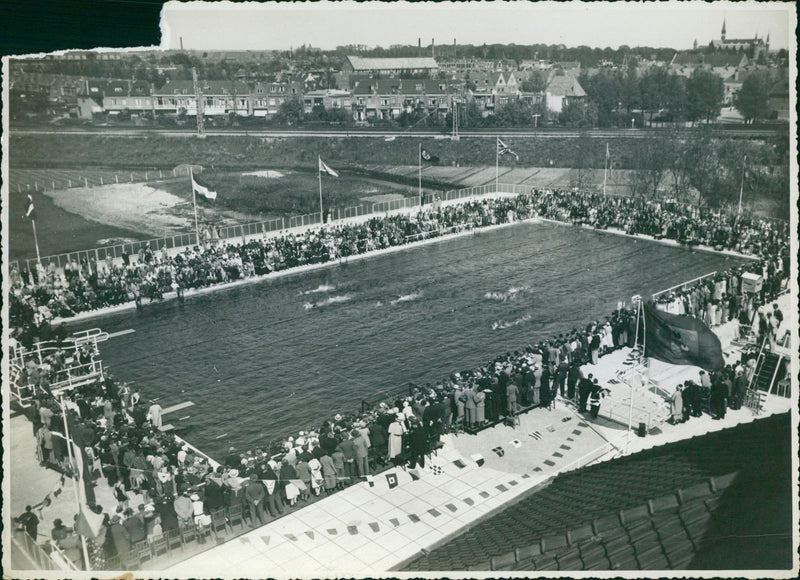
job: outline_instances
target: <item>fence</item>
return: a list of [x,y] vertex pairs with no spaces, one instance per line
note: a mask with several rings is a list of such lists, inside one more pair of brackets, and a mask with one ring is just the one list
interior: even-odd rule
[[[93,187],[123,183],[140,183],[189,176],[189,167],[184,167],[172,169],[151,169],[125,172],[96,170],[91,171],[75,170],[39,170],[15,169],[9,171],[9,191],[16,191],[17,193],[61,190],[85,187]],[[202,174],[202,168],[198,166],[198,171]]]
[[[195,232],[144,240],[46,256],[41,257],[41,265],[46,268],[52,265],[59,270],[69,263],[87,263],[121,259],[123,254],[136,255],[140,250],[149,249],[153,251],[175,250],[195,245],[198,240]],[[262,235],[297,227],[310,227],[321,223],[319,212],[308,214],[274,219],[262,222],[220,227],[204,236],[203,242],[214,238],[224,239],[245,238],[249,236]],[[416,196],[389,201],[332,209],[328,219],[346,219],[391,211],[416,207],[420,204],[420,196]],[[422,198],[423,204],[429,204],[437,199],[452,200],[495,193],[495,188],[493,184],[445,192],[441,198],[438,194],[425,194]],[[36,266],[36,259],[31,259],[10,261],[9,266],[30,270]],[[526,192],[531,189],[523,186],[503,185],[503,189],[512,192]]]

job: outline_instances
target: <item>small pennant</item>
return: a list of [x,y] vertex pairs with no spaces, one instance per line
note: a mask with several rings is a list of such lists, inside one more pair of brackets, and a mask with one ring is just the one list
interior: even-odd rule
[[375,532],[379,532],[380,528],[379,524],[376,522],[373,522],[369,523],[370,528]]
[[338,530],[334,528],[331,528],[326,530],[329,535],[336,535],[338,534]]
[[453,462],[458,468],[462,469],[466,467],[466,465],[462,460],[458,459]]
[[491,450],[496,453],[499,457],[503,457],[504,455],[504,451],[502,447],[500,446],[496,447]]
[[480,496],[484,498],[484,499],[489,497],[490,495],[487,491],[483,491],[479,493]]
[[411,475],[413,481],[416,481],[420,479],[420,475],[418,471],[413,469],[411,469],[407,472]]
[[416,523],[420,521],[420,517],[415,514],[408,514],[409,519],[414,523]]
[[305,532],[305,533],[311,540],[315,539],[315,534],[313,531],[310,530]]
[[553,425],[549,425],[545,428],[550,432],[554,432],[555,431],[555,427]]
[[396,518],[392,518],[388,521],[390,521],[394,527],[398,527],[400,524],[399,520]]

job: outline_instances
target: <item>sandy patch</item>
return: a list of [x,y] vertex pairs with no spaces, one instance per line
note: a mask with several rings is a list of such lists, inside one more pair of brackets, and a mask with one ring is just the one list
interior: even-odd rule
[[257,171],[244,173],[241,175],[248,176],[252,176],[265,178],[270,179],[276,179],[284,177],[285,174],[278,171],[270,170],[264,170],[262,171]]
[[192,203],[162,190],[143,184],[117,184],[88,188],[75,188],[64,191],[46,192],[56,205],[65,210],[96,222],[159,236],[163,236],[165,232],[190,231],[194,228]]

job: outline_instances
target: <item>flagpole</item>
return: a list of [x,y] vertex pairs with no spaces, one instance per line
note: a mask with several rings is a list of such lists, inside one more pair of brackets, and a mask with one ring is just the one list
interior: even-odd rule
[[495,189],[495,193],[499,192],[498,191],[499,175],[499,137],[496,137],[496,170]]
[[421,143],[419,143],[418,160],[418,180],[419,186],[418,186],[420,198],[420,205],[422,202],[422,196],[421,173],[421,159],[422,161],[421,152]]
[[323,214],[322,193],[321,170],[321,158],[318,154],[318,171],[319,189],[320,211],[320,223],[323,224]]
[[738,220],[740,216],[742,207],[743,187],[744,179],[745,175],[746,161],[746,154],[743,158],[742,177],[741,176],[740,192],[738,206],[737,216],[736,220]]
[[33,231],[36,253],[37,257],[37,263],[41,266],[40,249],[39,251],[38,238],[37,233],[35,225],[35,220],[31,218],[31,222]]
[[607,141],[604,171],[603,194],[605,197],[606,193],[607,173],[608,169],[609,151],[609,146]]
[[200,246],[198,221],[196,199],[196,194],[194,184],[193,175],[193,171],[191,167],[189,168],[192,191],[194,212],[195,225],[196,239],[196,245]]

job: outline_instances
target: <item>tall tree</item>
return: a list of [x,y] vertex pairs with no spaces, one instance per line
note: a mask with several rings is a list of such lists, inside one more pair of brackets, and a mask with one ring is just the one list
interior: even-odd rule
[[709,122],[719,116],[724,95],[724,84],[722,78],[711,72],[699,68],[694,70],[687,82],[687,114],[690,120],[694,122],[701,120]]
[[749,75],[743,80],[742,85],[734,100],[734,104],[737,110],[742,114],[745,119],[745,123],[750,123],[767,116],[768,110],[769,88],[768,90],[769,82],[765,76],[753,73]]

